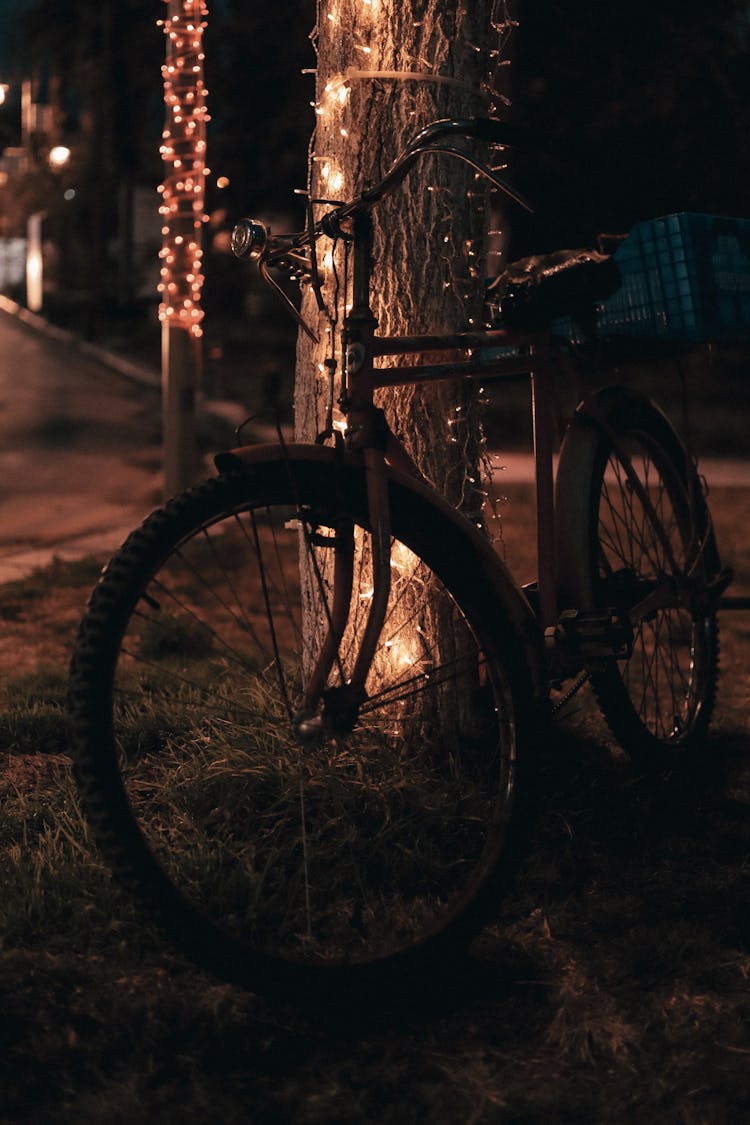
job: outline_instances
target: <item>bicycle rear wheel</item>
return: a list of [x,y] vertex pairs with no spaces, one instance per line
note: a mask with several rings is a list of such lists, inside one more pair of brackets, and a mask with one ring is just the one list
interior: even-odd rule
[[705,735],[714,706],[718,672],[718,626],[709,583],[719,575],[719,559],[706,503],[694,465],[664,415],[649,401],[620,388],[609,388],[598,395],[593,410],[579,410],[561,454],[557,489],[559,570],[561,605],[586,610],[612,607],[630,620],[635,635],[629,659],[592,665],[590,679],[607,722],[625,750],[646,764],[658,764],[697,742]]
[[350,624],[330,671],[329,689],[346,684],[357,647],[351,642],[371,595],[363,476],[288,459],[200,484],[150,517],[113,558],[100,581],[81,626],[70,676],[74,760],[85,812],[108,859],[189,954],[219,974],[257,989],[308,990],[316,983],[381,986],[410,978],[449,948],[468,941],[491,913],[518,851],[518,777],[528,745],[531,699],[520,642],[468,557],[462,566],[460,534],[424,502],[399,489],[393,491],[392,587],[386,620],[357,722],[311,740],[300,739],[296,718],[304,708],[304,686],[331,612],[329,560],[336,537],[351,535],[357,552]]

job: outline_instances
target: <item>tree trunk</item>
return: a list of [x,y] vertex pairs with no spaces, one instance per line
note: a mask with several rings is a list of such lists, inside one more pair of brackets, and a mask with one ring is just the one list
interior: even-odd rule
[[[382,176],[411,137],[436,118],[486,116],[491,108],[486,84],[490,46],[497,46],[492,27],[493,0],[322,0],[318,3],[316,106],[317,121],[310,167],[311,198],[345,201]],[[470,170],[454,158],[429,156],[416,165],[403,185],[373,212],[375,231],[373,309],[382,335],[452,332],[479,323],[482,301],[486,192]],[[390,424],[425,475],[455,505],[480,522],[482,502],[478,481],[482,438],[477,416],[476,391],[469,386],[444,381],[427,387],[407,387],[378,392]],[[303,292],[302,311],[307,322],[318,326],[319,346],[301,332],[298,339],[295,409],[297,438],[310,441],[325,427],[332,391],[334,408],[340,392],[341,351],[339,336],[346,301],[343,248],[322,240],[318,261],[323,261],[324,295],[333,323],[318,311],[312,291]]]
[[[492,0],[372,0],[321,0],[318,25],[317,122],[311,171],[312,198],[348,199],[385,172],[408,139],[430,121],[441,117],[482,115],[488,112],[487,80]],[[375,212],[376,237],[373,308],[382,334],[437,332],[466,326],[480,315],[485,193],[468,168],[452,158],[428,157],[411,172],[405,184]],[[471,510],[478,507],[477,493],[466,476],[475,477],[479,435],[472,396],[450,383],[424,388],[404,388],[382,393],[385,412],[424,473],[455,503]],[[319,318],[311,292],[303,301],[304,316],[318,322],[322,343],[318,348],[300,334],[295,401],[298,435],[308,440],[322,428],[328,392],[324,361],[340,350],[324,317]],[[326,271],[325,299],[332,308],[336,283],[329,266]],[[414,78],[366,77],[362,71],[412,73]]]

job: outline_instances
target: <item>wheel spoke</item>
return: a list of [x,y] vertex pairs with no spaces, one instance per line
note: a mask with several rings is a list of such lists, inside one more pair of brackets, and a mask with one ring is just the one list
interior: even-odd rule
[[591,682],[613,730],[627,748],[681,745],[706,726],[715,691],[717,646],[715,616],[705,617],[693,605],[702,578],[718,571],[710,525],[699,486],[689,478],[694,466],[684,455],[671,452],[676,442],[664,421],[648,404],[623,394],[617,401],[618,411],[613,428],[602,432],[591,489],[590,523],[573,534],[590,544],[590,578],[584,588],[592,592],[595,607],[615,606],[627,614],[641,602],[630,657],[591,671]]
[[[331,472],[324,488],[293,471],[296,487],[284,482],[283,467],[271,470],[261,503],[236,502],[238,482],[209,481],[149,523],[112,567],[93,601],[76,661],[79,707],[77,759],[88,809],[101,826],[102,839],[135,884],[161,887],[164,876],[180,893],[148,898],[179,943],[210,926],[210,946],[238,978],[257,976],[258,956],[319,971],[322,965],[355,971],[362,961],[379,965],[400,948],[419,948],[457,920],[501,862],[512,811],[519,729],[514,680],[524,672],[503,662],[519,643],[491,626],[495,612],[479,581],[459,577],[459,594],[449,592],[439,578],[444,552],[443,536],[425,532],[419,508],[394,513],[393,580],[382,633],[373,658],[365,703],[345,692],[367,615],[370,568],[364,513],[331,511],[341,493]],[[334,553],[352,525],[356,528],[350,615],[316,714],[301,713],[306,688],[332,621]],[[132,857],[110,820],[111,764],[116,763],[126,799],[115,816],[133,820]],[[494,892],[477,913],[475,926],[489,909]]]

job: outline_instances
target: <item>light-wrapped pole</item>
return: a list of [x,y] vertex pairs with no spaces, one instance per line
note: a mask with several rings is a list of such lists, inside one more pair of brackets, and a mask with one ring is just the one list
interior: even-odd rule
[[207,7],[203,0],[166,0],[167,16],[160,23],[165,34],[166,58],[162,68],[166,117],[161,149],[165,172],[160,190],[163,244],[160,254],[160,317],[162,324],[162,371],[165,489],[168,496],[193,482],[198,467],[195,434],[195,401],[202,360],[202,228],[205,221],[206,133],[207,116],[202,43]]

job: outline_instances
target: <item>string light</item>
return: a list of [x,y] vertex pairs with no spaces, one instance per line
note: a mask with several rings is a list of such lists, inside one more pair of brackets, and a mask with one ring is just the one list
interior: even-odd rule
[[[361,172],[360,160],[341,159],[340,140],[348,141],[356,134],[353,124],[361,115],[369,83],[376,90],[399,91],[404,116],[415,116],[416,108],[429,100],[419,93],[419,88],[456,88],[472,108],[466,115],[494,115],[509,103],[505,78],[510,60],[508,41],[518,24],[510,15],[510,0],[493,0],[490,13],[491,41],[480,48],[472,5],[466,0],[457,6],[454,40],[461,40],[464,52],[476,55],[481,65],[473,82],[462,73],[447,73],[449,60],[425,33],[425,20],[414,18],[413,42],[402,41],[396,51],[391,46],[392,0],[317,0],[317,22],[310,37],[317,52],[319,37],[335,34],[333,28],[350,27],[353,34],[342,37],[348,46],[348,57],[341,51],[320,53],[317,66],[306,71],[317,78],[317,92],[312,104],[316,119],[306,194],[311,200],[349,198],[358,188],[353,176]],[[479,216],[488,211],[488,192],[482,184],[474,184],[458,195],[450,187],[436,183],[425,185],[432,196],[428,214],[435,237],[441,283],[446,300],[466,303],[465,320],[470,326],[483,323],[476,307],[478,278],[483,275],[488,248],[484,238],[456,240],[450,230],[455,214],[469,203]],[[449,439],[456,451],[456,462],[471,466],[462,482],[457,474],[450,489],[453,500],[476,520],[484,496],[475,466],[486,476],[486,440],[479,421],[478,400],[447,418]],[[344,284],[339,290],[339,250],[333,270],[333,253],[320,253],[321,271],[329,304],[329,317],[338,322],[338,301],[344,309],[351,298]],[[492,152],[488,163],[502,170],[505,151],[501,147]],[[334,60],[335,71],[323,73],[321,64]],[[493,259],[501,254],[496,241],[489,251]],[[335,350],[330,331],[326,330],[326,338]],[[331,297],[330,286],[335,285],[337,296]]]
[[159,291],[162,297],[159,312],[161,322],[187,330],[195,337],[201,337],[203,312],[199,301],[204,279],[202,269],[202,228],[207,219],[205,212],[205,181],[211,170],[206,165],[206,123],[210,120],[205,103],[207,92],[204,83],[202,38],[208,9],[204,0],[166,0],[168,17],[158,22],[165,34],[166,59],[162,68],[166,121],[160,150],[165,168],[164,182],[158,190],[161,196],[162,243]]

